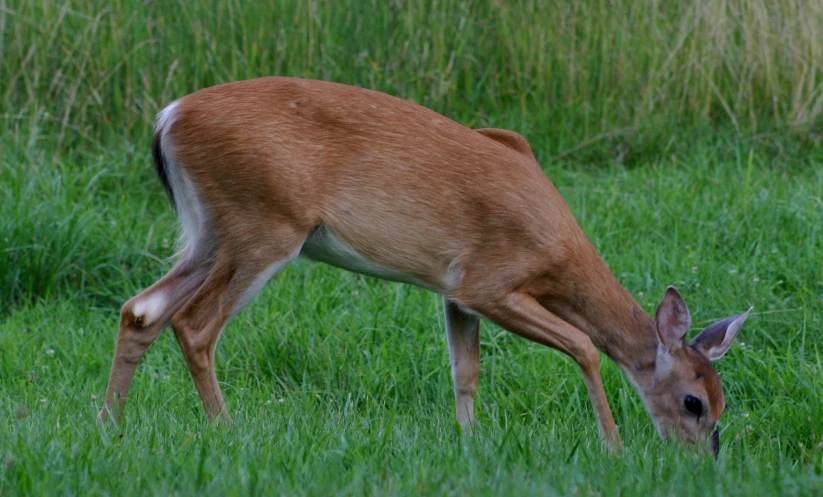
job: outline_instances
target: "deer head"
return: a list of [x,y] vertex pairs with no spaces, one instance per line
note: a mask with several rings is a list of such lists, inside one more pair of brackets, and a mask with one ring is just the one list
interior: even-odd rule
[[725,401],[719,377],[711,362],[721,358],[729,349],[750,311],[718,321],[706,328],[688,343],[685,339],[691,324],[691,317],[685,302],[675,288],[669,287],[657,309],[655,319],[657,327],[658,348],[654,364],[636,371],[633,378],[662,438],[675,438],[710,449],[716,457],[719,447],[718,420],[725,408]]

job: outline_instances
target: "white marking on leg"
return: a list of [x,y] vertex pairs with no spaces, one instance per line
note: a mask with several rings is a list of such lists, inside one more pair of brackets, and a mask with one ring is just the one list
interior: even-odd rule
[[146,327],[152,324],[164,312],[167,302],[165,293],[161,290],[151,294],[139,300],[134,304],[133,313],[135,319],[141,326]]

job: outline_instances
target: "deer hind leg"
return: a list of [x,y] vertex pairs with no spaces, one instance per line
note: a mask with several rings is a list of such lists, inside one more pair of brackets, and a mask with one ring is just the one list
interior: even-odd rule
[[444,305],[451,369],[453,379],[457,421],[464,430],[471,429],[474,419],[474,399],[478,384],[480,343],[479,336],[479,318],[461,310],[457,304],[444,298]]
[[104,424],[111,416],[118,425],[122,422],[122,412],[137,365],[146,351],[169,323],[173,314],[188,300],[207,277],[209,268],[207,263],[190,258],[183,259],[163,277],[151,286],[126,302],[121,310],[119,330],[103,408],[98,415],[98,420]]
[[172,318],[172,327],[181,348],[199,395],[210,420],[230,424],[231,422],[217,379],[215,367],[215,348],[221,333],[230,320],[246,306],[259,292],[268,280],[297,256],[305,238],[291,235],[280,239],[284,241],[274,246],[268,246],[256,243],[252,254],[242,250],[219,249],[215,264],[207,278],[194,295]]

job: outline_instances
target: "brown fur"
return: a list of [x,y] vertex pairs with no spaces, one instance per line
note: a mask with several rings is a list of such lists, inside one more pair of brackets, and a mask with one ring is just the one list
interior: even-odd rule
[[[560,194],[538,165],[526,139],[512,131],[492,129],[471,130],[428,109],[382,93],[331,83],[285,78],[265,78],[209,87],[178,100],[173,124],[161,130],[175,161],[191,179],[210,215],[206,240],[213,245],[214,258],[186,262],[210,271],[207,280],[183,291],[170,282],[170,292],[184,300],[163,315],[163,325],[171,321],[209,415],[227,415],[214,372],[214,345],[233,308],[256,275],[275,262],[293,256],[312,231],[321,224],[367,259],[411,276],[444,296],[450,333],[451,353],[458,408],[472,405],[479,366],[479,343],[471,313],[479,314],[517,334],[570,354],[581,367],[602,434],[618,446],[619,439],[600,379],[596,344],[622,367],[642,391],[655,391],[651,373],[641,373],[657,360],[657,325],[619,284],[581,230]],[[697,392],[710,401],[712,427],[722,411],[722,390],[709,362],[684,348],[665,384]],[[116,392],[125,397],[133,372],[118,366],[118,353],[138,342],[134,337],[147,334],[130,314],[134,302],[157,290],[154,286],[126,304],[106,404]],[[680,398],[650,407],[651,414],[672,417],[671,410],[682,411]],[[139,357],[153,338],[156,325],[129,357]],[[473,412],[457,413],[462,425],[471,421]],[[186,273],[202,278],[200,271],[187,268]]]

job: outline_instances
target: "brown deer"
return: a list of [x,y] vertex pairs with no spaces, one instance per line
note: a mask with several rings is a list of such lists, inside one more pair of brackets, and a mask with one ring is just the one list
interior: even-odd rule
[[443,297],[458,421],[462,427],[471,427],[479,372],[479,321],[482,317],[518,335],[570,355],[581,369],[603,438],[614,448],[622,446],[600,377],[598,348],[617,363],[637,389],[661,434],[718,450],[717,422],[725,406],[719,377],[710,362],[725,355],[749,312],[714,323],[687,344],[685,338],[691,323],[688,308],[676,289],[668,287],[653,320],[621,286],[582,231],[557,190],[538,165],[525,137],[502,129],[469,129],[424,107],[381,93],[329,82],[273,77],[220,85],[196,92],[170,104],[159,115],[152,146],[156,168],[181,222],[183,246],[177,263],[166,276],[124,304],[101,421],[111,414],[118,423],[138,361],[165,327],[171,324],[209,418],[230,421],[215,373],[215,346],[225,325],[256,296],[269,279],[299,255],[352,271],[430,289]]

